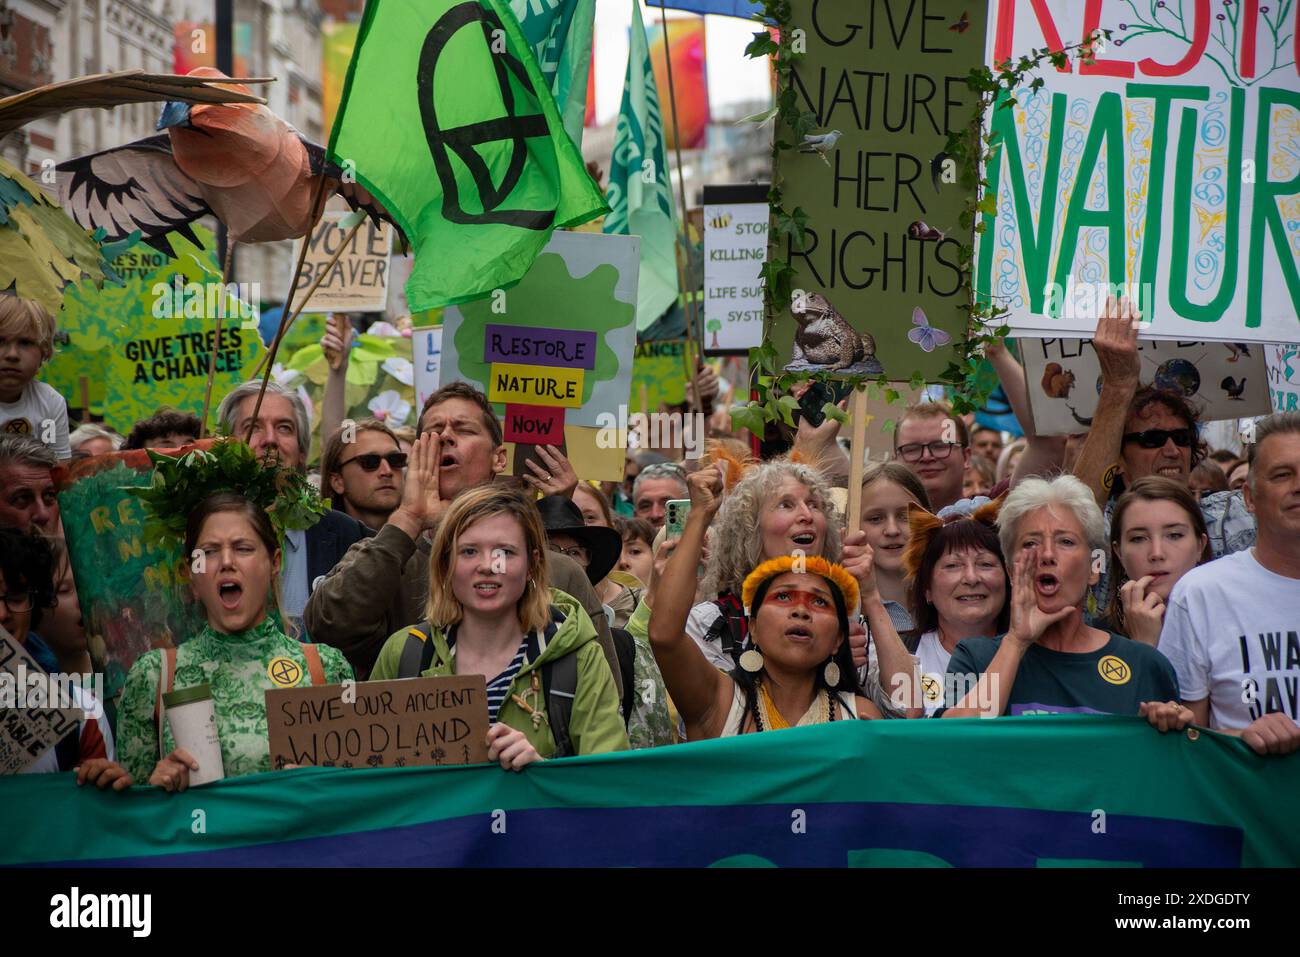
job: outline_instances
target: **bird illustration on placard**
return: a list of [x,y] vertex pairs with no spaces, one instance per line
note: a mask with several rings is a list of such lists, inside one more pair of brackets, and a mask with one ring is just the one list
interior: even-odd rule
[[1243,396],[1247,381],[1246,377],[1242,377],[1239,381],[1232,376],[1226,376],[1219,385],[1225,392],[1228,398],[1232,400],[1241,400]]
[[1249,345],[1242,343],[1233,343],[1229,342],[1224,344],[1231,354],[1226,361],[1230,363],[1235,363],[1243,356],[1250,357]]
[[964,33],[970,28],[970,21],[968,11],[963,11],[958,21],[950,25],[948,29],[952,32]]
[[829,161],[825,155],[834,148],[842,134],[839,130],[832,130],[823,134],[806,134],[799,148],[799,152],[816,154],[829,166]]
[[952,337],[944,330],[932,327],[929,323],[928,318],[921,307],[914,308],[912,321],[915,327],[908,332],[908,339],[928,353],[933,352],[936,348],[948,345]]

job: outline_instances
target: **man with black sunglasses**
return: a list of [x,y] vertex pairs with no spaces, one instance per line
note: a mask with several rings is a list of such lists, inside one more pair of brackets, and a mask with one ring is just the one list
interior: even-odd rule
[[393,431],[379,419],[367,419],[339,427],[327,440],[321,462],[321,489],[323,495],[332,499],[332,506],[375,530],[381,529],[401,501],[407,457]]
[[[1199,414],[1180,393],[1141,385],[1138,340],[1140,317],[1128,299],[1111,300],[1102,312],[1092,344],[1099,360],[1102,385],[1096,412],[1072,472],[1091,488],[1106,518],[1108,534],[1113,505],[1128,484],[1147,476],[1158,475],[1189,486],[1191,471],[1206,454],[1198,435]],[[1215,558],[1249,548],[1255,543],[1255,521],[1239,491],[1205,494],[1200,501]],[[1092,594],[1100,602],[1104,596],[1109,569],[1103,568],[1101,578]]]

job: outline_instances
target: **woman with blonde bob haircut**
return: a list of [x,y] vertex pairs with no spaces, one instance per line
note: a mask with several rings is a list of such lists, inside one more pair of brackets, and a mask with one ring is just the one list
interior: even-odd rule
[[536,505],[518,490],[488,485],[464,492],[453,501],[439,525],[431,546],[427,620],[389,636],[375,663],[370,680],[430,676],[483,674],[487,683],[490,726],[487,737],[490,759],[517,771],[535,760],[569,754],[592,754],[627,749],[628,743],[613,677],[590,618],[577,599],[549,587],[546,536]]
[[1177,682],[1171,663],[1150,646],[1086,625],[1082,609],[1090,587],[1096,583],[1106,554],[1104,522],[1091,490],[1078,479],[1067,475],[1048,480],[1033,478],[1021,482],[1005,499],[998,515],[1000,545],[1011,571],[1008,630],[999,637],[968,637],[959,642],[951,655],[945,682],[951,689],[963,684],[971,690],[953,695],[957,705],[938,712],[943,718],[1078,712],[1141,715],[1162,731],[1185,728],[1192,712],[1180,706]]

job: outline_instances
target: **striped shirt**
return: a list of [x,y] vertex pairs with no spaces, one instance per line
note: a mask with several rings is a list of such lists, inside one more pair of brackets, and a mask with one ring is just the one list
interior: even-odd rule
[[508,695],[512,682],[525,662],[529,636],[525,636],[512,660],[502,672],[494,678],[487,682],[487,695],[489,718],[490,723],[496,724],[499,710]]

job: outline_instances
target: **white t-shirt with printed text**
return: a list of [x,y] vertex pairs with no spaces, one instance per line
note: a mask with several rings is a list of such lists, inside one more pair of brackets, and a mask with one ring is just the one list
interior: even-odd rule
[[1256,560],[1253,548],[1225,556],[1191,570],[1173,587],[1157,649],[1174,665],[1183,701],[1209,700],[1211,727],[1225,729],[1243,729],[1265,713],[1282,712],[1300,725],[1300,580],[1281,576],[1265,568]]

